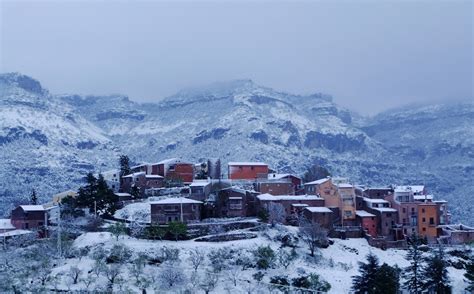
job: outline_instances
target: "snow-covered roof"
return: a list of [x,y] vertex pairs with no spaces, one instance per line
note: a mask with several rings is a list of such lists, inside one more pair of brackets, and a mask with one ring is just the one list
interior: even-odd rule
[[176,164],[180,163],[185,164],[192,164],[190,163],[181,161],[179,158],[169,158],[171,159],[166,159],[159,162],[153,164],[153,165],[162,164],[168,165],[171,164]]
[[267,166],[267,164],[262,162],[229,162],[228,165],[231,166]]
[[11,224],[11,220],[9,219],[0,219],[0,230],[12,230],[16,228]]
[[135,169],[141,167],[147,166],[150,164],[148,163],[144,163],[130,167],[131,169]]
[[294,207],[307,207],[308,205],[309,204],[295,203],[291,205]]
[[34,233],[34,232],[27,230],[13,230],[4,233],[0,233],[0,237],[9,237],[21,235],[30,234]]
[[423,191],[425,187],[424,185],[403,185],[399,186],[396,186],[395,188],[395,192],[404,192],[411,191],[415,193],[419,193],[423,192]]
[[305,209],[313,213],[330,213],[333,211],[326,207],[306,207]]
[[21,208],[25,211],[45,211],[45,208],[41,205],[20,205]]
[[143,172],[138,172],[130,174],[123,176],[123,178],[137,177],[137,176],[141,175],[145,175],[145,172],[141,171]]
[[156,201],[150,202],[150,204],[192,204],[202,204],[203,202],[187,198],[181,197],[177,197],[179,198],[168,198]]
[[281,179],[292,176],[293,177],[297,177],[295,178],[301,179],[301,178],[295,175],[286,173],[287,174],[270,173],[272,174],[268,174],[268,179]]
[[318,185],[326,182],[331,179],[329,178],[322,178],[324,179],[320,179],[310,182],[304,184],[306,185]]
[[337,187],[340,188],[353,188],[354,186],[350,184],[346,183],[341,183],[337,184]]
[[377,208],[373,208],[371,209],[377,210],[381,212],[397,212],[397,210],[393,208],[383,207],[379,207]]
[[243,198],[239,196],[232,196],[234,197],[229,197],[230,200],[240,200]]
[[279,195],[275,196],[267,193],[259,195],[258,194],[257,198],[262,201],[271,201],[288,200],[292,200],[296,201],[303,200],[318,200],[322,199],[321,197],[314,195]]
[[375,215],[368,212],[364,210],[356,210],[356,215],[360,217],[375,217]]
[[145,175],[146,179],[147,178],[162,179],[163,177],[159,175]]
[[193,187],[202,187],[206,186],[210,184],[210,182],[206,180],[196,180],[194,181],[188,186]]
[[363,196],[364,201],[368,202],[369,203],[389,203],[389,202],[383,199],[375,199],[364,197]]
[[129,197],[132,195],[128,193],[114,193],[116,196],[121,197]]
[[413,196],[414,200],[420,201],[418,200],[433,200],[433,195],[415,195]]

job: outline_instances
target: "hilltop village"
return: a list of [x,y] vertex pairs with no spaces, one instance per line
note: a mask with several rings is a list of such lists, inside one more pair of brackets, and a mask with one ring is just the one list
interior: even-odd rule
[[[276,172],[263,162],[229,162],[226,167],[227,172],[225,177],[219,160],[209,160],[204,163],[196,164],[176,159],[170,159],[151,164],[142,164],[126,168],[126,173],[119,169],[105,172],[100,174],[114,194],[119,210],[108,219],[129,223],[134,220],[131,214],[140,211],[140,223],[145,226],[165,226],[177,222],[186,224],[190,229],[208,221],[218,219],[229,224],[255,219],[259,222],[277,223],[298,227],[302,220],[315,224],[326,230],[331,238],[365,238],[370,245],[380,248],[406,248],[408,239],[413,235],[421,236],[429,244],[460,244],[474,242],[474,229],[461,224],[451,224],[447,201],[436,199],[424,185],[394,185],[383,187],[368,187],[352,182],[347,178],[329,176],[304,183],[299,175]],[[77,191],[67,191],[53,196],[52,202],[42,205],[36,204],[20,205],[11,212],[11,219],[0,219],[0,238],[36,232],[39,237],[47,234],[44,228],[57,225],[59,205],[63,199],[77,197]]]

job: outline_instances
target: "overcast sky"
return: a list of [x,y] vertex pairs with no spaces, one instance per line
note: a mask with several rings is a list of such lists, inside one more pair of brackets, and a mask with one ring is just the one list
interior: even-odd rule
[[1,1],[0,72],[16,71],[33,76],[53,93],[103,94],[122,93],[137,101],[155,101],[186,87],[239,78],[250,78],[260,84],[280,90],[301,94],[324,92],[333,95],[337,103],[365,114],[372,114],[391,107],[409,103],[473,97],[473,5],[471,1],[380,1],[366,2],[346,1],[280,2],[260,1],[170,2],[144,1],[136,3],[113,1],[30,1]]

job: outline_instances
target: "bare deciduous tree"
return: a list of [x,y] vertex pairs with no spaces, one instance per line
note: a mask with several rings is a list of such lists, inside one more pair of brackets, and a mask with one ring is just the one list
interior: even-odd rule
[[314,253],[316,249],[326,242],[327,242],[327,230],[321,227],[318,223],[309,221],[305,218],[301,218],[299,226],[299,234],[302,239],[307,245],[310,251],[310,255],[314,258]]
[[285,249],[284,248],[280,248],[278,251],[277,256],[278,254],[278,260],[280,265],[287,269],[290,264],[297,258],[297,254],[294,248],[289,252]]
[[182,270],[182,269],[174,267],[175,268],[167,267],[160,272],[159,276],[159,280],[163,283],[166,288],[170,288],[183,284],[185,280],[185,276]]
[[198,268],[202,265],[205,260],[205,255],[204,251],[201,250],[196,248],[197,249],[194,249],[189,252],[189,256],[188,260],[190,261],[195,272],[197,272]]
[[68,272],[67,273],[68,277],[71,279],[73,284],[77,284],[80,276],[82,272],[82,271],[79,267],[75,266],[71,266],[73,267],[70,267]]
[[106,266],[105,269],[105,275],[109,283],[108,286],[109,289],[112,290],[115,282],[120,277],[121,273],[121,266],[118,264],[113,264],[109,266]]
[[278,203],[270,202],[267,207],[268,215],[268,220],[272,227],[274,227],[277,223],[280,224],[284,222],[285,220],[286,214],[284,206],[280,203]]
[[214,289],[215,289],[218,284],[218,282],[219,278],[217,274],[207,272],[205,276],[201,281],[200,285],[199,285],[202,290],[207,294]]

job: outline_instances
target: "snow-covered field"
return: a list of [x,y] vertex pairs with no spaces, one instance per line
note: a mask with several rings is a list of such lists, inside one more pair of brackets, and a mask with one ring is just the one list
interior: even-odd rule
[[[320,249],[320,257],[316,261],[308,258],[308,250],[306,246],[300,243],[297,248],[298,258],[285,269],[280,266],[263,271],[264,277],[261,282],[257,283],[253,276],[258,270],[251,268],[244,270],[224,270],[218,274],[219,280],[217,287],[211,293],[248,293],[251,289],[251,293],[269,293],[269,278],[275,276],[285,276],[292,278],[305,274],[316,273],[331,284],[331,289],[329,293],[349,293],[352,281],[351,276],[358,274],[358,261],[365,261],[366,256],[370,251],[378,256],[381,264],[385,262],[390,265],[396,265],[401,268],[406,267],[409,262],[405,259],[406,251],[389,249],[385,251],[369,246],[365,239],[355,239],[343,240],[335,239],[334,244],[325,249]],[[277,229],[269,229],[263,232],[258,232],[258,237],[254,239],[215,243],[211,242],[179,241],[156,241],[136,239],[128,236],[120,237],[117,241],[114,236],[107,232],[86,233],[78,237],[74,242],[73,246],[77,249],[101,247],[108,250],[117,244],[122,244],[131,249],[134,255],[143,252],[160,252],[163,247],[179,249],[179,262],[167,263],[159,265],[147,265],[144,274],[158,276],[161,271],[180,269],[185,273],[185,280],[177,285],[172,289],[154,289],[154,285],[150,285],[147,289],[149,293],[177,292],[178,290],[191,289],[192,293],[204,293],[198,287],[192,288],[192,266],[189,260],[191,250],[200,249],[205,255],[223,248],[244,252],[250,252],[261,246],[269,246],[277,252],[281,243],[274,240],[277,235],[296,233],[296,227],[281,227]],[[67,272],[70,267],[77,266],[81,269],[83,275],[92,269],[93,261],[90,254],[82,258],[65,259],[60,265],[54,269],[54,273]],[[453,293],[462,293],[466,285],[463,280],[463,270],[456,270],[450,266],[449,273],[453,288]],[[134,292],[139,292],[130,273],[127,266],[123,266],[121,271],[124,282],[118,292],[128,288]],[[207,257],[199,271],[203,280],[205,273],[211,271],[210,261]],[[100,277],[95,284],[106,284],[106,277]],[[68,285],[73,289],[83,288],[82,283],[75,285]],[[233,278],[237,278],[237,286],[234,286]]]

